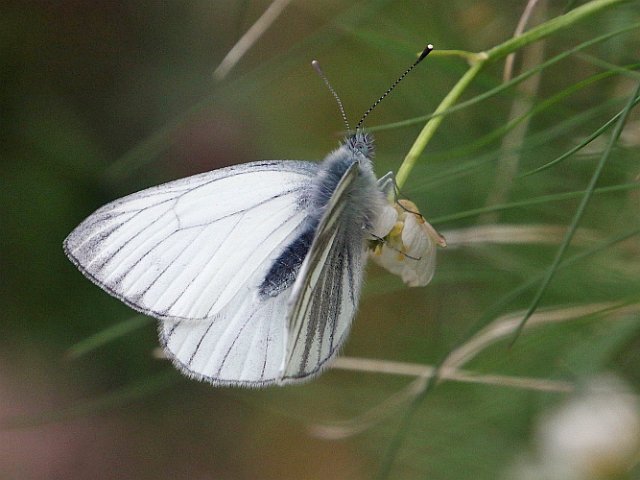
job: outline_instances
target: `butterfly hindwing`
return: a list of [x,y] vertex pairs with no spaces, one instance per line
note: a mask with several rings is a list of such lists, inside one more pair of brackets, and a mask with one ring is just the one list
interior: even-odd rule
[[355,239],[350,235],[345,235],[344,229],[351,227],[343,221],[345,210],[349,208],[349,194],[359,174],[358,162],[354,162],[345,172],[332,195],[317,230],[309,252],[302,266],[292,292],[288,316],[287,353],[283,367],[283,379],[285,383],[312,377],[320,372],[330,359],[336,354],[346,338],[357,307],[364,270],[365,257],[364,230],[361,238]]
[[236,298],[237,304],[234,308],[228,307],[212,319],[198,322],[180,321],[163,321],[160,326],[160,340],[168,356],[179,369],[188,376],[217,385],[224,385],[258,387],[279,383],[281,375],[281,368],[285,347],[285,330],[284,321],[286,317],[287,295],[263,299],[243,293]]

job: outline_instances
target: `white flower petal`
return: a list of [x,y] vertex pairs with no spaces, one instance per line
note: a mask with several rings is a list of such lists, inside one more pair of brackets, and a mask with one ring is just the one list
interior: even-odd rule
[[374,235],[387,232],[383,235],[379,235],[385,242],[377,245],[370,255],[374,262],[396,275],[400,276],[405,283],[410,286],[426,286],[431,280],[435,271],[436,243],[446,247],[446,242],[431,225],[426,222],[419,212],[415,204],[406,200],[401,200],[398,204],[390,205],[380,214]]
[[637,396],[630,392],[625,384],[614,376],[597,378],[589,385],[583,394],[574,398],[543,419],[540,424],[537,437],[540,460],[549,469],[563,474],[557,478],[595,479],[616,478],[629,470],[637,459],[640,452],[640,406]]
[[390,204],[386,204],[382,210],[378,215],[372,233],[376,237],[381,239],[387,236],[391,231],[396,223],[398,219],[398,213],[394,206]]

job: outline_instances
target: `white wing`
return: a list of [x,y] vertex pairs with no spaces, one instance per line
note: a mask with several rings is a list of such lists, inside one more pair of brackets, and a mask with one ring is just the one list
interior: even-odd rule
[[162,322],[159,327],[160,340],[167,354],[178,368],[188,376],[217,385],[225,385],[259,387],[279,383],[281,376],[281,368],[285,350],[285,324],[288,296],[285,292],[277,297],[259,298],[254,291],[252,296],[240,292],[235,302],[209,321],[191,322],[183,320]]
[[358,174],[358,164],[354,163],[345,173],[333,194],[318,228],[309,252],[303,263],[292,292],[288,317],[287,348],[281,383],[291,383],[317,375],[328,365],[328,361],[336,355],[347,336],[358,304],[366,260],[365,235],[363,230],[361,239],[345,234],[346,225],[341,221],[341,217],[348,204],[346,197]]
[[273,257],[291,237],[305,218],[305,213],[300,204],[308,190],[310,179],[317,169],[315,164],[304,162],[257,162],[205,173],[148,189],[128,196],[104,206],[86,219],[65,239],[64,248],[71,261],[92,281],[136,310],[163,320],[201,320],[215,318],[239,292],[254,288],[253,280],[268,268]]
[[159,335],[166,352],[177,367],[189,376],[220,385],[261,386],[279,382],[286,346],[286,320],[290,288],[273,297],[259,295],[259,287],[272,263],[287,244],[296,237],[307,215],[304,208],[311,180],[318,167],[313,162],[258,162],[223,169],[164,184],[120,199],[96,211],[71,233],[64,243],[66,254],[88,278],[135,309],[160,319]]
[[337,353],[347,336],[358,303],[366,253],[363,238],[354,239],[342,234],[345,226],[340,217],[349,204],[345,200],[358,172],[358,166],[355,162],[344,175],[333,193],[315,233],[314,239],[293,286],[274,297],[261,296],[255,288],[252,296],[239,296],[212,321],[195,323],[186,321],[164,322],[160,328],[160,337],[175,364],[189,376],[218,385],[262,386],[300,382],[317,375]]

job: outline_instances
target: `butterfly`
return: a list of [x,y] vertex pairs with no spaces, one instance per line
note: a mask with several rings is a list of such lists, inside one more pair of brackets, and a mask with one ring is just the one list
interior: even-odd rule
[[367,256],[384,258],[383,266],[414,260],[426,273],[412,284],[426,284],[431,278],[435,257],[432,234],[418,234],[417,257],[403,250],[403,213],[389,199],[394,185],[391,173],[377,180],[373,170],[374,145],[372,136],[360,129],[363,118],[354,132],[320,163],[301,161],[261,161],[223,168],[156,186],[130,195],[103,206],[82,222],[63,242],[66,255],[88,279],[135,310],[159,320],[159,339],[168,357],[186,376],[218,385],[258,387],[300,382],[317,376],[340,350],[348,335],[359,301]]

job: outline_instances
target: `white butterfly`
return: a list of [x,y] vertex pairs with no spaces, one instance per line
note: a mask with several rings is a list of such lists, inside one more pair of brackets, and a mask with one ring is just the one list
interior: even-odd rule
[[[299,382],[319,374],[340,349],[347,336],[358,305],[364,269],[371,241],[384,246],[384,237],[398,234],[398,217],[389,216],[388,189],[394,185],[389,174],[377,182],[372,166],[373,142],[368,134],[358,130],[320,164],[300,161],[263,161],[225,168],[160,185],[119,199],[92,213],[64,241],[65,253],[87,278],[134,309],[159,319],[159,338],[170,359],[185,375],[217,385],[261,386]],[[431,238],[427,236],[428,247],[398,261],[416,261],[431,271],[436,257]],[[394,254],[406,247],[396,241]],[[426,284],[424,279],[413,284]]]

